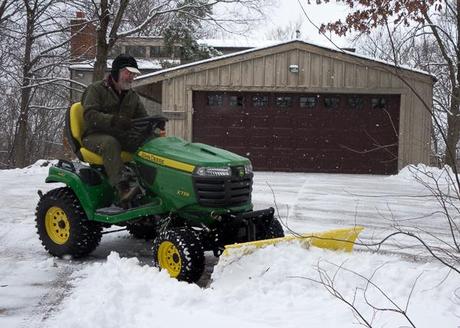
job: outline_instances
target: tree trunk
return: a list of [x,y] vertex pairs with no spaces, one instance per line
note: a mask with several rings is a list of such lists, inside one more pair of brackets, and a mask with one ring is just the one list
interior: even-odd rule
[[[459,108],[460,102],[460,52],[457,48],[456,55],[456,64],[455,66],[456,72],[451,72],[454,77],[451,78],[452,90],[450,102],[450,112],[448,115],[448,124],[446,148],[445,163],[453,168],[456,168],[456,154],[457,144],[459,140],[460,126]],[[457,14],[457,24],[456,28],[457,32],[457,45],[460,45],[460,15]],[[460,12],[460,1],[457,1],[456,9],[458,14]]]
[[110,13],[109,13],[107,0],[101,0],[100,2],[101,14],[100,25],[97,30],[96,43],[96,58],[94,70],[93,75],[93,82],[103,79],[106,71],[107,65],[107,60],[109,49],[110,51],[107,41],[107,36],[108,28],[110,20]]
[[93,82],[101,80],[104,78],[106,71],[107,64],[108,48],[106,44],[100,44],[98,41],[97,45],[96,58],[93,75]]
[[445,163],[453,168],[456,166],[456,153],[457,145],[459,140],[460,132],[459,107],[460,93],[460,89],[457,87],[453,88],[451,97],[450,106],[450,112],[447,119],[448,126],[447,133],[446,151],[444,161]]
[[31,98],[31,92],[30,85],[32,76],[30,71],[31,69],[31,52],[33,41],[33,36],[35,20],[34,12],[28,7],[27,14],[27,23],[25,39],[25,44],[22,71],[22,82],[20,106],[20,112],[16,126],[12,152],[13,152],[13,163],[14,167],[22,167],[27,166],[28,162],[26,147],[28,135],[29,106]]

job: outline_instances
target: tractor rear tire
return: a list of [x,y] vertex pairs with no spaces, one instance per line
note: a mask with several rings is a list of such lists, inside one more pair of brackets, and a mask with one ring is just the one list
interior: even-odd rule
[[204,251],[202,244],[198,236],[192,230],[185,228],[175,228],[161,233],[155,240],[153,246],[154,264],[162,269],[167,270],[170,276],[179,280],[193,283],[198,281],[203,273],[205,264]]
[[51,254],[58,257],[69,255],[75,258],[80,258],[92,252],[98,245],[102,236],[102,228],[100,224],[88,220],[82,208],[78,199],[72,190],[68,187],[64,187],[51,190],[41,197],[36,209],[36,224],[37,232],[44,248]]

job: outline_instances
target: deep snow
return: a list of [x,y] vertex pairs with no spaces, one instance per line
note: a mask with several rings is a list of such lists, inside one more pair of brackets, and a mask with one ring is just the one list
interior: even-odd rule
[[[208,272],[198,286],[175,281],[150,265],[150,244],[131,238],[125,231],[104,236],[100,246],[87,260],[79,261],[52,258],[44,251],[35,233],[34,210],[38,200],[37,189],[45,191],[56,186],[43,183],[48,170],[39,163],[29,168],[21,170],[0,170],[0,327],[57,327],[63,325],[73,327],[156,327],[164,326],[217,327],[356,327],[358,320],[348,306],[331,295],[316,279],[333,277],[336,288],[350,302],[355,296],[355,303],[367,320],[371,320],[375,327],[401,327],[410,325],[402,316],[391,312],[373,312],[362,297],[367,281],[362,277],[372,277],[372,282],[383,289],[381,293],[370,285],[366,291],[367,301],[376,306],[393,307],[383,293],[403,309],[408,305],[407,313],[417,327],[460,327],[460,278],[427,256],[425,251],[412,240],[399,238],[391,240],[377,254],[360,245],[353,253],[331,252],[313,248],[306,250],[297,245],[281,245],[262,249],[242,258],[235,256],[219,262],[211,272],[216,261],[209,255]],[[309,174],[256,172],[253,199],[257,209],[273,205],[274,199],[284,223],[297,232],[318,231],[357,224],[365,226],[361,241],[378,240],[392,231],[392,224],[404,225],[430,239],[428,232],[448,241],[448,230],[435,198],[415,179],[407,167],[399,175],[390,177],[363,175]],[[418,166],[437,176],[444,171]],[[448,188],[442,176],[439,180],[443,188]]]

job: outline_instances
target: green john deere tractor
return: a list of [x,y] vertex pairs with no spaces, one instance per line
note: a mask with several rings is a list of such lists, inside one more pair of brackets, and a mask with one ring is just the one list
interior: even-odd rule
[[199,279],[204,269],[205,262],[204,251],[212,251],[216,257],[221,254],[225,245],[285,236],[282,227],[275,217],[273,208],[254,211],[251,199],[253,173],[251,164],[248,159],[227,151],[199,143],[191,143],[179,138],[159,136],[159,127],[164,126],[165,118],[153,117],[135,120],[134,124],[144,130],[152,131],[152,136],[133,154],[123,153],[122,157],[126,162],[126,173],[132,184],[140,185],[140,192],[132,198],[127,208],[113,206],[117,201],[115,192],[108,182],[102,166],[102,158],[81,146],[81,137],[83,121],[81,104],[72,105],[68,113],[66,129],[71,146],[81,161],[60,161],[50,168],[46,183],[64,183],[66,187],[61,187],[40,195],[40,200],[36,209],[36,220],[38,233],[44,247],[50,254],[60,257],[67,255],[74,257],[82,257],[93,251],[100,242],[103,228],[115,225],[126,227],[129,232],[137,238],[154,239],[153,248],[154,262],[161,268],[167,270],[171,276],[181,280],[193,282]]

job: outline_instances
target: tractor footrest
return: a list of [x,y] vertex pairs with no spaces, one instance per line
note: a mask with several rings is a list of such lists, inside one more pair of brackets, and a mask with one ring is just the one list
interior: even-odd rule
[[113,215],[122,213],[126,211],[126,209],[112,205],[113,206],[102,208],[100,208],[96,210],[96,213],[102,215]]

